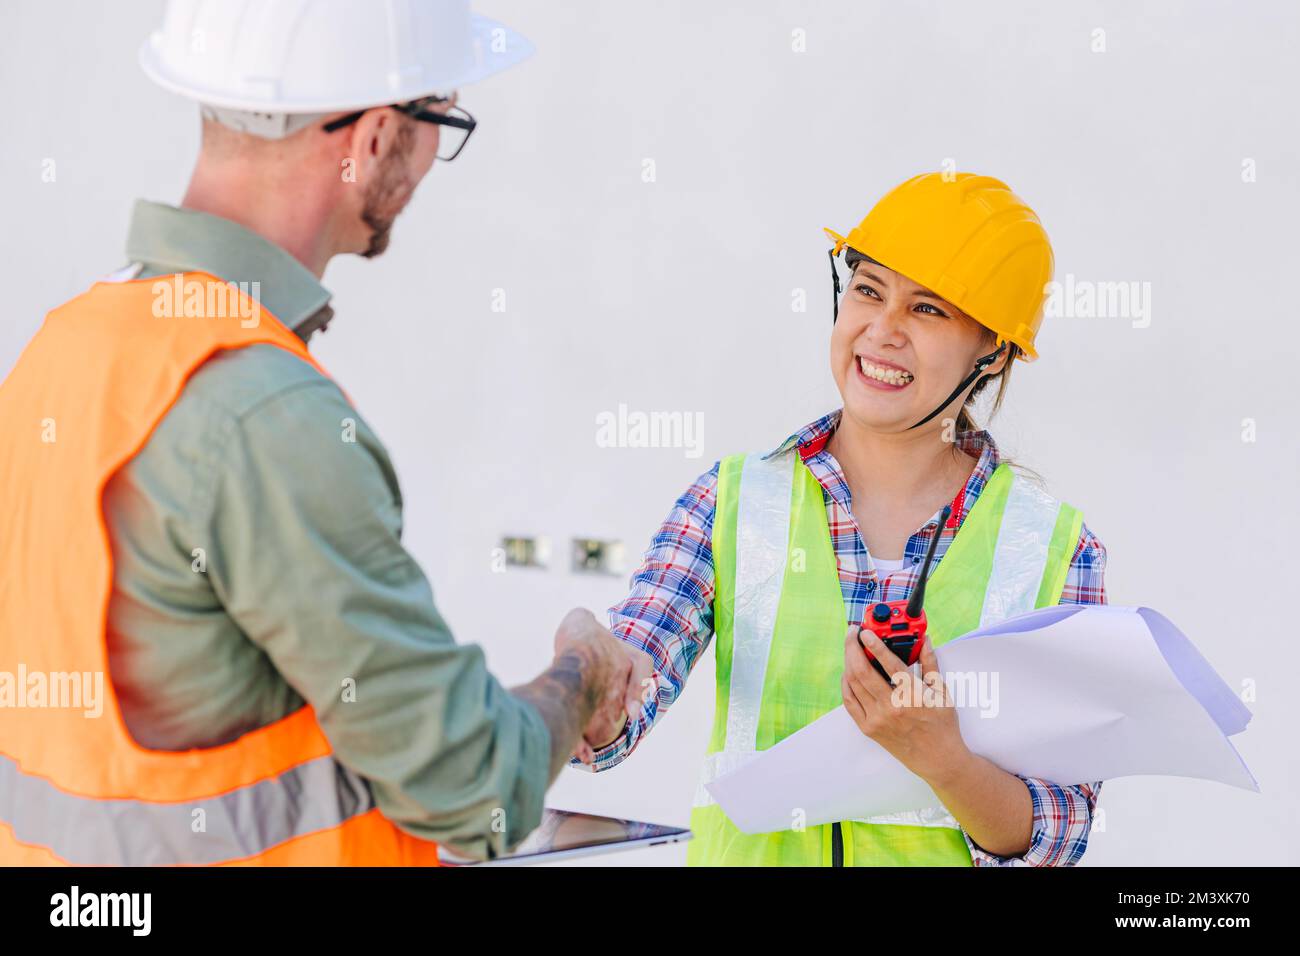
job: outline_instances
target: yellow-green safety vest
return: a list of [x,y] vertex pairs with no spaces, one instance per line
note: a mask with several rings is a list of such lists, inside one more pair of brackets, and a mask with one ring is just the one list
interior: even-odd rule
[[[794,448],[779,453],[729,456],[720,463],[712,541],[715,576],[714,619],[717,678],[715,720],[690,822],[695,837],[688,846],[688,865],[853,865],[970,866],[971,856],[960,826],[943,805],[891,815],[802,827],[792,807],[791,830],[751,835],[741,832],[712,799],[704,785],[842,705],[841,681],[847,616],[821,486]],[[1083,515],[1002,464],[994,470],[947,550],[930,573],[926,595],[928,634],[936,647],[960,635],[1036,608],[1058,604],[1081,529]]]

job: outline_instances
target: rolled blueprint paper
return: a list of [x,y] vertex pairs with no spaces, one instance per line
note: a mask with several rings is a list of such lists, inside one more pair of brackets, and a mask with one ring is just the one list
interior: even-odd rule
[[[1161,775],[1203,778],[1258,792],[1257,783],[1228,738],[1245,729],[1252,714],[1169,619],[1150,609],[1137,607],[1059,605],[1030,612],[954,639],[935,651],[939,667],[955,703],[962,735],[968,747],[1008,771],[1068,785],[1134,775]],[[737,756],[741,766],[706,786],[710,795],[744,833],[758,833],[789,829],[796,814],[809,825],[877,817],[938,806],[934,790],[858,729],[842,705],[768,750]]]

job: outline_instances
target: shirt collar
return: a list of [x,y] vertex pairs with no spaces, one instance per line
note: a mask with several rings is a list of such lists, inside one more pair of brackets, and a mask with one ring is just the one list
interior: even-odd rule
[[258,300],[271,314],[306,341],[316,329],[323,327],[333,313],[328,304],[331,295],[318,281],[315,275],[284,249],[239,224],[211,214],[138,199],[135,205],[125,250],[130,261],[142,263],[141,278],[178,272],[203,271],[228,282],[257,282]]
[[[801,458],[805,461],[824,450],[826,443],[840,423],[843,408],[827,414],[792,434],[773,450],[764,455],[765,459],[786,453],[797,447]],[[960,450],[979,460],[966,487],[978,489],[984,484],[1000,462],[1000,455],[994,439],[986,429],[961,431],[956,437],[956,444]]]

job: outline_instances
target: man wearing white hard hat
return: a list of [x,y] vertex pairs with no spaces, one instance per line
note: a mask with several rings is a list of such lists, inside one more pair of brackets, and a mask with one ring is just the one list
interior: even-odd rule
[[138,202],[127,240],[128,265],[50,314],[0,389],[0,497],[18,518],[0,542],[0,670],[25,674],[24,691],[65,674],[103,688],[98,708],[0,708],[0,864],[422,864],[436,862],[438,842],[477,858],[508,852],[539,824],[544,792],[571,754],[586,755],[640,709],[639,690],[648,672],[586,611],[572,611],[559,626],[553,666],[528,685],[506,691],[487,670],[479,647],[456,644],[437,610],[426,578],[400,541],[402,499],[389,455],[365,421],[307,350],[308,340],[333,317],[321,276],[337,254],[381,254],[393,222],[434,162],[460,156],[476,122],[458,103],[457,89],[526,59],[532,47],[517,33],[471,12],[467,0],[280,0],[258,3],[170,0],[163,25],[142,46],[140,64],[157,84],[200,103],[204,138],[181,205]]

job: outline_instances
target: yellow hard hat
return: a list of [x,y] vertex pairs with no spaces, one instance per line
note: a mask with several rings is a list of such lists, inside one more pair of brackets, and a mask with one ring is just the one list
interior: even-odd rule
[[835,245],[830,255],[837,256],[846,245],[936,293],[997,334],[999,344],[1013,342],[1027,361],[1038,357],[1033,343],[1042,320],[1043,305],[1054,270],[1054,258],[1049,239],[1036,213],[1005,184],[996,178],[970,173],[945,174],[936,172],[914,176],[888,192],[846,238],[826,228]]

